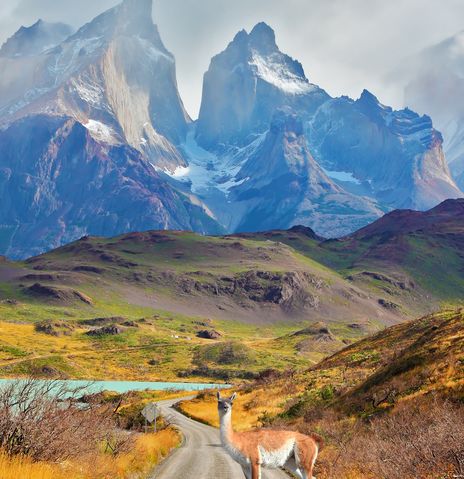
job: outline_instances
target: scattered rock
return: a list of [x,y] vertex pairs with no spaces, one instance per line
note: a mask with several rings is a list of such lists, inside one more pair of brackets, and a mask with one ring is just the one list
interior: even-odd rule
[[47,320],[35,324],[34,327],[35,331],[41,333],[57,337],[63,335],[70,335],[73,330],[73,326],[68,323],[64,321],[59,321]]
[[127,318],[121,317],[98,317],[100,318],[95,318],[84,320],[81,322],[83,325],[92,326],[100,326],[118,324],[123,324],[123,323],[128,321]]
[[64,303],[69,303],[77,300],[89,305],[93,304],[92,300],[86,295],[77,290],[53,287],[39,283],[32,284],[32,286],[25,288],[25,293],[48,300]]
[[386,299],[379,299],[377,303],[386,309],[394,311],[396,311],[400,309],[400,306],[397,304],[393,302],[385,300]]
[[195,335],[199,338],[213,340],[220,339],[222,336],[222,334],[215,330],[201,330]]
[[107,335],[114,336],[122,334],[125,330],[121,327],[116,325],[109,325],[111,326],[106,326],[101,328],[92,330],[85,333],[86,335],[94,337],[99,337]]
[[6,299],[0,302],[3,304],[4,304],[12,306],[17,306],[21,303],[17,300],[15,299]]
[[208,321],[194,321],[193,324],[203,327],[210,327],[211,325],[211,321],[207,320]]
[[78,272],[88,272],[97,274],[101,274],[105,271],[103,269],[93,266],[85,265],[81,265],[73,268],[73,271]]

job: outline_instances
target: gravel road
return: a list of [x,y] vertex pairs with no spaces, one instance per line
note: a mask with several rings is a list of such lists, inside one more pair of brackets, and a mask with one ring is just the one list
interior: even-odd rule
[[[244,475],[240,466],[230,458],[221,446],[218,430],[187,418],[171,407],[177,400],[159,402],[162,415],[169,418],[183,433],[185,440],[183,446],[177,450],[155,470],[149,479],[244,479]],[[263,470],[262,479],[289,479],[288,475],[279,470]]]

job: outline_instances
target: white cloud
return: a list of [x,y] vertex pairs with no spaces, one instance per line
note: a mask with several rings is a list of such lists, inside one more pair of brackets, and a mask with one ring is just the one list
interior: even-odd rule
[[[255,23],[266,20],[276,31],[278,43],[283,50],[302,62],[308,77],[334,95],[346,94],[356,97],[366,87],[378,95],[383,102],[399,106],[402,102],[402,97],[395,85],[384,83],[383,79],[386,73],[395,69],[404,59],[428,46],[456,33],[463,28],[464,2],[455,0],[325,0],[155,0],[154,16],[166,45],[176,55],[180,90],[187,107],[194,117],[198,110],[201,95],[202,77],[212,56],[225,48],[236,32],[242,28],[251,29]],[[114,0],[24,0],[0,0],[0,42],[10,35],[22,24],[31,24],[40,17],[52,21],[61,20],[79,26],[118,1]]]

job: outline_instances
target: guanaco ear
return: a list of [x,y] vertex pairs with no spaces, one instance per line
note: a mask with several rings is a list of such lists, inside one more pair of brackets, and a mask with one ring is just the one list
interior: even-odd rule
[[230,396],[230,401],[232,402],[236,399],[237,395],[236,393],[233,393],[231,397]]
[[221,399],[221,396],[219,391],[217,391],[217,395],[216,393],[218,401]]

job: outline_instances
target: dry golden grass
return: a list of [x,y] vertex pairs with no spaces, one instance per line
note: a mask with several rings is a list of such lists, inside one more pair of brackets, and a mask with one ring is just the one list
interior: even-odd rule
[[30,458],[17,456],[12,458],[3,453],[0,453],[0,477],[3,479],[66,479],[70,479],[63,467],[55,464],[39,463],[34,463]]
[[82,458],[78,463],[52,464],[41,462],[35,463],[26,457],[10,457],[0,452],[0,479],[141,479],[146,477],[150,470],[180,444],[180,436],[176,430],[169,428],[154,434],[140,434],[136,439],[135,444],[131,451],[114,456],[110,454],[100,453],[87,457]]
[[85,461],[81,468],[67,479],[141,479],[146,477],[150,470],[172,451],[180,442],[179,434],[173,429],[168,428],[155,434],[138,435],[134,448],[130,452],[121,454],[115,457],[108,454],[99,454]]
[[[287,400],[299,392],[296,386],[290,390],[284,391],[279,384],[275,387],[270,386],[265,388],[242,389],[238,394],[234,407],[233,421],[235,430],[240,431],[248,430],[262,425],[260,418],[267,416],[273,416],[283,411]],[[209,393],[200,393],[195,399],[179,402],[178,409],[183,413],[192,418],[215,427],[219,427],[216,393],[212,392]],[[232,389],[228,391],[222,391],[221,395],[226,396],[232,394]]]

